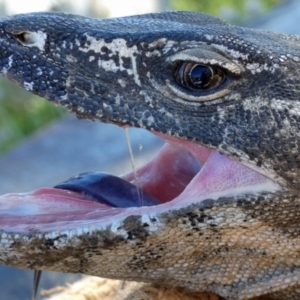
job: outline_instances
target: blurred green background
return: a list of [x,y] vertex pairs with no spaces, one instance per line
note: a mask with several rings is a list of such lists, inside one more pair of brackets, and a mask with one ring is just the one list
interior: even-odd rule
[[228,21],[232,23],[239,24],[244,21],[254,18],[270,10],[273,6],[279,4],[283,0],[174,0],[170,1],[172,9],[179,10],[189,10],[200,11],[217,16]]
[[[60,107],[56,107],[48,101],[32,95],[18,87],[13,83],[1,78],[0,81],[0,155],[35,131],[41,128],[50,122],[64,115],[65,111]],[[218,16],[233,23],[240,23],[245,20],[248,20],[264,13],[282,1],[278,0],[183,0],[160,0],[159,7],[163,10],[188,10],[201,11]],[[72,1],[63,0],[59,1],[54,1],[50,9],[54,11],[67,11],[72,12],[74,4]],[[94,7],[98,1],[87,1],[87,5],[91,5],[88,10],[93,17],[97,11]],[[5,1],[0,1],[0,13],[5,16],[6,12]]]

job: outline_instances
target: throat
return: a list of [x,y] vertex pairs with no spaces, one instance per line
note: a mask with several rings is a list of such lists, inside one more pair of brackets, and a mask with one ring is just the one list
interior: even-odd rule
[[153,160],[137,170],[136,175],[132,172],[121,177],[124,179],[132,183],[137,186],[142,188],[145,193],[150,194],[162,202],[168,202],[180,195],[200,170],[202,166],[201,162],[194,157],[190,152],[186,151],[183,147],[168,143],[167,142]]
[[162,202],[188,202],[193,201],[198,202],[209,197],[220,197],[228,195],[233,196],[240,193],[248,193],[281,189],[279,185],[265,176],[250,168],[214,150],[198,144],[187,141],[181,140],[175,144],[174,138],[171,137],[152,161],[137,170],[136,178],[133,173],[126,174],[122,178],[140,187],[148,194],[150,194]]

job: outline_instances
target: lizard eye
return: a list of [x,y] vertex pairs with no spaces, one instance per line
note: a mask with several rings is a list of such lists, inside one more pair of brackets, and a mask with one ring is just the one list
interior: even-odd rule
[[183,87],[192,90],[209,90],[218,86],[224,81],[225,75],[222,70],[217,68],[192,62],[184,62],[179,66],[175,72],[174,77],[176,82]]

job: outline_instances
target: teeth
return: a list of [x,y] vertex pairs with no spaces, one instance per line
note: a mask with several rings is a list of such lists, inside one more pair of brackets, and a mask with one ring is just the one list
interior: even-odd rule
[[54,188],[68,190],[86,195],[91,197],[91,201],[99,202],[103,204],[106,204],[112,207],[119,207],[126,208],[130,207],[149,206],[161,204],[159,200],[130,183],[121,178],[106,173],[98,172],[93,172],[89,173],[83,173],[71,178],[70,179],[55,186]]

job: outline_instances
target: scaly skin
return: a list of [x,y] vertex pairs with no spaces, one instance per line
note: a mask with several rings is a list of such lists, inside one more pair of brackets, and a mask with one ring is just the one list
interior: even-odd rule
[[[103,220],[95,212],[83,226],[74,220],[67,223],[49,223],[48,228],[41,230],[33,224],[26,233],[13,223],[0,229],[0,262],[6,265],[35,269],[85,273],[105,277],[148,282],[163,285],[181,287],[193,291],[212,291],[227,299],[248,299],[255,296],[268,294],[270,299],[299,299],[300,261],[299,213],[300,159],[298,147],[300,131],[299,85],[300,37],[292,36],[232,26],[213,17],[195,13],[174,12],[104,20],[91,19],[71,15],[42,13],[3,18],[0,23],[0,69],[3,75],[15,81],[26,89],[64,106],[81,118],[98,119],[105,122],[138,127],[186,140],[212,148],[269,178],[278,188],[258,190],[254,188],[230,194],[213,194],[206,199],[194,199],[178,205],[133,209]],[[209,90],[192,90],[184,88],[175,80],[177,67],[183,62],[190,62],[221,69],[224,75],[223,83]]]

